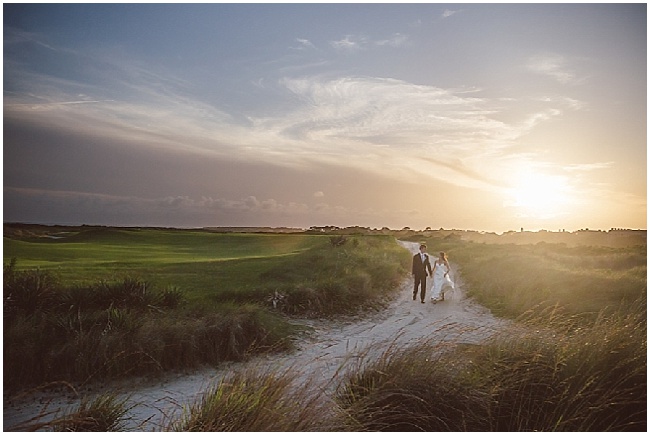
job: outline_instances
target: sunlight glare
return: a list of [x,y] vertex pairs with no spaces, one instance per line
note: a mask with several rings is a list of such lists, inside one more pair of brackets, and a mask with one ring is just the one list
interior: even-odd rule
[[519,175],[516,182],[516,187],[508,189],[508,200],[505,204],[515,208],[525,215],[544,219],[558,216],[567,212],[567,208],[570,203],[569,187],[565,177],[547,175],[536,172],[526,172]]

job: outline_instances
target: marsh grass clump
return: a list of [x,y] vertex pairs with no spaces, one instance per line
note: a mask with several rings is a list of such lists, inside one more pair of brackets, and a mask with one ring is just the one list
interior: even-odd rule
[[59,282],[55,275],[49,271],[42,271],[38,269],[26,271],[17,271],[16,266],[17,262],[16,258],[12,258],[9,264],[3,267],[3,302],[4,316],[5,320],[10,320],[19,315],[31,315],[40,310],[49,310],[52,304],[56,302],[57,296],[57,292],[60,286]]
[[77,406],[70,410],[57,413],[44,411],[29,421],[4,430],[29,432],[40,431],[69,432],[112,432],[125,430],[129,418],[127,414],[130,408],[126,405],[128,398],[120,399],[115,395],[108,393],[99,395],[93,398],[83,398]]
[[378,358],[365,360],[349,372],[339,387],[336,398],[346,416],[345,423],[351,431],[465,431],[480,430],[475,424],[475,415],[486,412],[489,397],[482,391],[474,388],[459,376],[458,364],[463,362],[446,357],[446,352],[439,344],[425,343],[416,347],[406,348],[392,346]]
[[203,365],[215,365],[225,361],[240,361],[255,353],[288,350],[292,345],[290,340],[291,326],[263,308],[253,304],[246,307],[224,306],[215,307],[211,312],[198,315],[195,311],[183,310],[172,312],[140,312],[117,308],[91,312],[61,313],[55,316],[42,314],[16,320],[5,330],[4,351],[5,386],[9,389],[62,379],[82,383],[115,377],[161,373],[167,370],[197,368]]
[[217,364],[224,361],[245,359],[251,353],[284,350],[291,348],[289,337],[292,330],[290,325],[273,313],[256,304],[240,305],[224,304],[205,306],[200,310],[181,307],[185,296],[180,290],[172,288],[160,291],[145,281],[129,278],[116,282],[101,282],[94,286],[65,288],[58,285],[50,272],[17,271],[5,269],[5,282],[9,282],[12,296],[28,286],[23,283],[39,283],[39,294],[47,293],[48,306],[37,305],[28,310],[22,304],[30,299],[21,297],[5,300],[4,335],[3,339],[5,387],[11,390],[62,380],[84,383],[107,378],[141,374],[155,374],[167,370],[199,367],[205,364]]
[[329,316],[340,314],[352,314],[364,309],[375,309],[384,305],[390,297],[390,292],[397,287],[408,269],[410,259],[410,255],[391,238],[378,236],[376,237],[345,237],[346,243],[333,243],[328,247],[310,251],[302,254],[290,263],[282,264],[262,273],[261,278],[265,284],[265,292],[271,297],[276,291],[284,296],[277,309],[292,315]]
[[540,319],[536,319],[524,335],[488,345],[476,355],[477,376],[493,389],[492,430],[597,431],[645,431],[647,399],[647,348],[644,309],[630,313],[621,312],[611,315],[602,315],[587,323],[582,317],[556,318],[546,330],[539,329]]
[[459,243],[450,248],[451,256],[461,266],[463,279],[467,283],[470,295],[498,315],[514,318],[527,311],[555,307],[569,317],[577,315],[594,318],[603,311],[612,313],[620,309],[633,309],[634,302],[647,292],[647,281],[646,246],[615,248],[588,246],[570,247],[560,244],[539,243],[535,245],[490,245],[471,243]]
[[369,362],[350,374],[341,387],[338,398],[354,430],[465,431],[645,431],[647,414],[647,356],[646,328],[642,309],[638,312],[601,316],[589,324],[582,318],[558,318],[546,311],[547,320],[553,320],[545,330],[539,329],[540,318],[529,324],[522,320],[522,326],[483,345],[467,347],[463,345],[452,351],[441,352],[437,347],[429,344],[407,349],[394,349],[380,358]]
[[70,413],[49,423],[50,427],[55,431],[62,432],[107,432],[122,431],[125,427],[127,408],[126,403],[126,399],[119,399],[115,396],[110,394],[105,394],[97,397],[91,400],[88,399],[82,400],[77,409]]
[[322,431],[334,429],[329,422],[330,404],[323,400],[310,386],[309,382],[296,386],[294,377],[295,373],[292,369],[276,371],[253,369],[245,372],[239,372],[225,378],[205,392],[200,400],[186,409],[183,416],[177,421],[170,424],[169,430],[178,432],[182,431],[221,432],[279,432]]
[[[162,371],[178,368],[196,368],[203,364],[215,365],[227,361],[239,361],[247,359],[250,355],[258,353],[286,351],[292,349],[292,344],[289,338],[294,328],[274,314],[255,304],[243,306],[226,304],[199,311],[193,310],[166,316],[151,317],[139,330],[135,338],[141,351],[140,363],[149,365],[154,364]],[[150,368],[155,371],[156,366]]]

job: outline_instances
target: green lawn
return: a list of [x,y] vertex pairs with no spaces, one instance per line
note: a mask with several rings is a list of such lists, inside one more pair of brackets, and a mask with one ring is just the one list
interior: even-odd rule
[[243,286],[288,256],[297,255],[314,247],[330,243],[326,236],[295,234],[225,234],[198,230],[150,229],[101,229],[82,229],[77,232],[56,234],[57,238],[37,237],[21,239],[4,239],[4,264],[16,257],[18,270],[38,268],[55,272],[64,285],[87,284],[103,280],[120,279],[128,275],[147,280],[158,286],[175,286],[185,290],[190,298],[221,289],[229,290]]

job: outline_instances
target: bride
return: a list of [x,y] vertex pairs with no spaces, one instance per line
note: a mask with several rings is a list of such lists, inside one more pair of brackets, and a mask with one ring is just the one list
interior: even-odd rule
[[438,301],[444,301],[444,293],[446,288],[449,287],[453,290],[455,287],[449,276],[450,268],[445,252],[439,252],[439,258],[434,263],[432,274],[433,276],[433,281],[431,301],[435,303]]

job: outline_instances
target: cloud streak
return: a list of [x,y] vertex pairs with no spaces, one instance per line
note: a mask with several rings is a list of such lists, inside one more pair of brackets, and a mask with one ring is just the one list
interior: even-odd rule
[[464,10],[455,10],[445,9],[441,16],[444,19],[448,18],[452,16],[462,12]]
[[[503,158],[516,141],[541,124],[561,115],[565,110],[579,110],[579,104],[573,100],[551,98],[539,102],[535,111],[522,114],[518,121],[507,123],[497,119],[506,104],[514,111],[522,101],[482,98],[476,89],[448,89],[411,83],[403,80],[374,77],[342,77],[333,79],[320,76],[286,77],[279,80],[271,92],[282,93],[295,102],[283,111],[275,110],[267,115],[252,113],[237,117],[225,110],[197,99],[189,93],[185,82],[135,67],[126,68],[115,62],[112,80],[129,98],[102,99],[102,89],[67,81],[62,89],[57,78],[32,74],[30,78],[30,93],[6,95],[4,103],[5,118],[35,123],[88,136],[99,136],[143,147],[208,155],[233,160],[257,161],[279,165],[302,166],[323,164],[352,167],[389,177],[405,179],[414,171],[431,178],[442,177],[461,186],[492,188],[488,177],[480,176],[489,161],[489,167],[503,167]],[[448,161],[449,157],[463,164],[456,170],[441,163],[438,171],[430,168],[437,161]],[[49,90],[57,87],[56,101]]]
[[337,51],[350,54],[376,47],[387,47],[396,48],[404,46],[408,44],[410,40],[408,35],[400,33],[396,33],[385,39],[373,39],[364,35],[349,34],[338,40],[329,41],[330,46],[334,48]]
[[[42,216],[47,216],[51,223],[75,225],[82,224],[130,226],[166,225],[184,227],[189,221],[193,227],[222,225],[227,226],[292,226],[301,227],[301,222],[309,221],[315,224],[358,225],[360,220],[372,218],[376,220],[380,216],[389,221],[394,218],[408,216],[414,212],[409,209],[378,210],[371,208],[352,208],[331,205],[321,201],[314,204],[290,201],[282,202],[271,198],[263,199],[252,196],[235,199],[206,197],[194,198],[187,196],[171,196],[155,198],[146,198],[134,196],[121,196],[71,191],[4,187],[5,222],[42,222]],[[70,217],[69,210],[75,210],[74,217]],[[325,195],[313,195],[320,200]]]
[[555,54],[540,54],[529,58],[526,65],[529,70],[535,73],[547,76],[562,84],[571,84],[578,81],[575,73],[568,68],[567,61],[563,56]]

